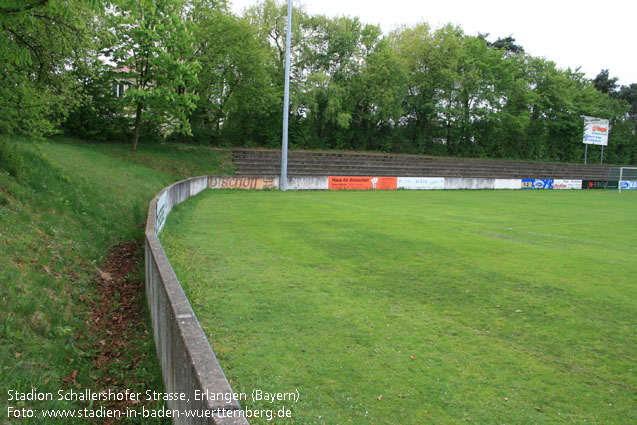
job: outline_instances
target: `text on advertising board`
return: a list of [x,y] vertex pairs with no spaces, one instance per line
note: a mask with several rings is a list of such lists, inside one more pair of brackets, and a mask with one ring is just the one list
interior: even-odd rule
[[208,180],[208,187],[214,189],[255,189],[259,190],[276,188],[276,183],[274,178],[250,177],[236,177],[214,176],[210,176]]
[[368,177],[346,176],[329,176],[329,190],[393,190],[397,189],[397,177]]
[[553,189],[554,179],[522,179],[522,189]]

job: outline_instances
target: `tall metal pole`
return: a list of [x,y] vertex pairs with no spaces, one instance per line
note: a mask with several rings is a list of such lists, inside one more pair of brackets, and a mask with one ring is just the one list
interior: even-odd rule
[[603,164],[604,149],[604,145],[601,146],[601,151],[600,164],[604,165]]
[[282,149],[280,188],[283,192],[287,190],[287,167],[288,145],[288,132],[289,110],[289,91],[290,69],[290,55],[291,35],[292,13],[292,0],[288,0],[287,19],[286,51],[285,66],[285,78],[284,101],[283,124]]
[[585,166],[587,163],[587,158],[588,144],[586,144],[585,147]]

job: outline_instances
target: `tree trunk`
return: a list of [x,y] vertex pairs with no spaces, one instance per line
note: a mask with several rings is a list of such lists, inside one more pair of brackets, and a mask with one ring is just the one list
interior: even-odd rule
[[140,130],[143,107],[142,103],[138,103],[137,106],[135,124],[134,135],[133,140],[132,151],[136,151],[136,150],[138,143],[138,139]]

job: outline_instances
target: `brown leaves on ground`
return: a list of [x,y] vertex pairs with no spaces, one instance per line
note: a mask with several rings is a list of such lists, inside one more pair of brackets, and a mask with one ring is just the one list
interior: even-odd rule
[[[93,370],[99,370],[102,377],[94,383],[94,391],[112,390],[113,392],[140,391],[138,380],[135,376],[134,372],[142,358],[139,353],[132,350],[139,347],[140,339],[146,339],[144,317],[139,313],[143,311],[143,282],[129,277],[137,275],[139,255],[144,246],[139,242],[129,242],[116,245],[111,250],[105,262],[97,272],[95,279],[97,298],[91,303],[89,327],[94,336],[93,350],[97,354],[94,360]],[[125,366],[117,365],[115,369],[130,371],[130,376],[117,379],[109,376],[113,366],[121,362],[126,362]],[[123,411],[132,404],[125,400],[120,402],[111,402],[104,407]],[[114,419],[105,419],[103,424],[112,424]]]

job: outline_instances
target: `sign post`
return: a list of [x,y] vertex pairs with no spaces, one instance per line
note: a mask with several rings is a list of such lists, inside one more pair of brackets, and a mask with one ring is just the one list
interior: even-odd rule
[[589,144],[599,145],[602,146],[601,158],[600,163],[603,163],[603,147],[608,145],[608,136],[610,127],[609,120],[599,118],[584,116],[584,134],[583,143],[586,144],[585,155],[585,165],[587,162],[587,153]]

